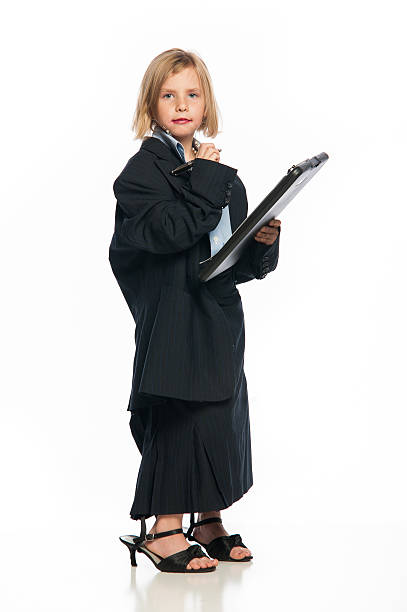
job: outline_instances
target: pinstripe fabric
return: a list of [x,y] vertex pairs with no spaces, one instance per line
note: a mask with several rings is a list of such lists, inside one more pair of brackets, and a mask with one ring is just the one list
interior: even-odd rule
[[253,484],[250,426],[247,397],[246,379],[244,377],[238,399],[209,403],[187,402],[171,398],[144,409],[147,427],[144,431],[140,424],[140,412],[131,412],[130,428],[136,442],[142,439],[141,450],[142,455],[133,499],[130,510],[130,518],[137,520],[143,515],[147,518],[155,514],[173,514],[221,510],[230,506],[244,495]]
[[[198,158],[189,176],[171,176],[170,171],[180,163],[176,153],[157,138],[149,137],[144,140],[139,150],[127,163],[113,185],[116,198],[115,227],[109,250],[110,265],[136,324],[135,337],[136,344],[131,391],[127,409],[133,410],[159,396],[194,401],[222,401],[232,396],[236,383],[233,365],[233,339],[223,310],[211,293],[209,283],[200,283],[198,275],[201,248],[209,249],[208,232],[218,225],[228,185],[233,184],[229,207],[232,231],[247,217],[247,200],[245,188],[233,167]],[[269,260],[269,271],[276,269],[279,239],[270,247],[254,240],[231,270],[234,285],[264,276],[264,261]]]
[[[228,507],[243,496],[253,484],[250,426],[247,385],[244,370],[245,335],[242,302],[234,283],[232,271],[227,270],[208,282],[208,288],[225,315],[233,344],[233,369],[236,383],[231,398],[217,402],[205,402],[187,401],[171,398],[160,398],[131,413],[130,426],[134,439],[142,456],[130,513],[132,519],[153,515],[221,510]],[[206,258],[210,247],[204,242],[201,246],[201,257]]]
[[[209,257],[213,256],[220,250],[230,237],[232,234],[229,210],[229,204],[222,209],[222,215],[216,227],[208,233],[211,250]],[[185,153],[183,145],[175,139],[172,135],[165,132],[160,126],[156,125],[153,131],[152,136],[157,138],[173,147],[184,163],[186,162]],[[199,145],[200,143],[194,138],[195,142]]]
[[208,234],[219,222],[227,185],[233,185],[229,208],[232,231],[247,217],[247,200],[244,186],[233,168],[198,158],[190,177],[171,177],[168,172],[178,163],[177,154],[156,138],[145,139],[138,154],[131,158],[113,186],[117,200],[114,233],[109,250],[109,261],[136,324],[136,347],[131,395],[128,405],[131,432],[142,456],[130,516],[134,519],[162,514],[223,510],[242,497],[253,484],[248,394],[244,366],[245,330],[242,303],[236,284],[264,277],[264,262],[271,259],[269,269],[275,269],[278,258],[278,239],[270,248],[254,240],[237,263],[206,283],[198,282],[199,262],[210,256],[211,250]]

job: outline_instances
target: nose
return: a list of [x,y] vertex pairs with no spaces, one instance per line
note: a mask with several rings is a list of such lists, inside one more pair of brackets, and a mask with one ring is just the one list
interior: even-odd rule
[[187,105],[185,101],[183,100],[181,100],[176,104],[177,110],[184,111],[188,110],[187,109]]

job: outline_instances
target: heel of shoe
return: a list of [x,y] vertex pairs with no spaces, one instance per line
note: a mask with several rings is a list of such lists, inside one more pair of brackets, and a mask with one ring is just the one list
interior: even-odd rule
[[137,566],[136,555],[136,548],[131,548],[129,547],[130,552],[131,566]]
[[138,538],[134,536],[123,536],[119,537],[119,539],[128,549],[130,553],[130,556],[131,564],[133,567],[137,566],[136,555],[137,545],[138,544],[134,541],[139,539]]
[[132,567],[137,566],[136,557],[136,552],[138,545],[143,543],[146,538],[146,525],[145,518],[143,515],[141,518],[141,531],[139,536],[129,535],[120,536],[119,539],[128,549],[130,553],[130,558]]

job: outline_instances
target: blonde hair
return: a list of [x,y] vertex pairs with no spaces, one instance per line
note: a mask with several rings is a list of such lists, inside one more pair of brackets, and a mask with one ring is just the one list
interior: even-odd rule
[[132,129],[135,133],[134,139],[143,139],[149,131],[154,129],[156,107],[161,87],[165,81],[172,73],[176,74],[189,66],[193,67],[196,71],[205,100],[205,107],[203,119],[199,129],[205,136],[213,138],[220,132],[218,119],[220,112],[214,94],[212,82],[209,72],[205,63],[196,53],[176,48],[172,48],[161,53],[152,60],[145,73],[140,87],[136,110],[133,118]]

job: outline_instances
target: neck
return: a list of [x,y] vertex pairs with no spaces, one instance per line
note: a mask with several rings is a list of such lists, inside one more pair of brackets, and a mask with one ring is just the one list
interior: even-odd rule
[[195,158],[195,156],[192,148],[193,136],[193,135],[188,136],[187,134],[187,136],[180,138],[176,138],[183,146],[185,154],[186,161],[189,161]]
[[[170,131],[172,140],[173,138],[183,146],[186,161],[190,161],[195,159],[195,153],[192,147],[194,140],[194,138],[199,147],[199,142],[195,138],[193,134],[184,136],[180,138],[175,137]],[[165,136],[166,131],[161,125],[157,124],[155,130],[161,131],[164,136]]]

